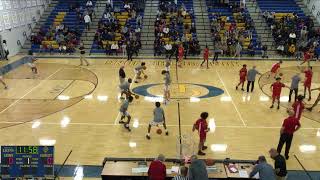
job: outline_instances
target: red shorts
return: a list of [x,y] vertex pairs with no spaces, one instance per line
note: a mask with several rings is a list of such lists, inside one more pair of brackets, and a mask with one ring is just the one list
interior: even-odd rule
[[246,78],[240,77],[240,83],[244,83],[246,80]]
[[280,94],[273,94],[272,97],[273,100],[280,100]]
[[311,82],[307,81],[305,81],[304,84],[305,87],[310,88],[311,88]]
[[178,57],[180,59],[184,58],[183,57],[183,53],[182,56],[180,53]]

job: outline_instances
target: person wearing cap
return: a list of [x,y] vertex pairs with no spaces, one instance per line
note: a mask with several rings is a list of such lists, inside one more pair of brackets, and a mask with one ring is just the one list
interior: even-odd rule
[[148,170],[148,174],[149,180],[165,180],[166,178],[166,167],[164,163],[163,163],[165,160],[165,156],[163,154],[159,154],[157,158],[153,161],[151,163]]
[[279,154],[275,148],[271,148],[269,151],[270,156],[274,161],[274,165],[276,177],[277,180],[285,180],[287,174],[286,161],[284,157],[280,154]]
[[275,173],[273,167],[269,164],[267,162],[265,156],[259,156],[258,159],[258,164],[255,165],[253,169],[250,173],[249,178],[253,178],[258,172],[259,174],[259,179],[262,180],[276,180],[275,175]]
[[284,120],[282,126],[280,130],[280,135],[279,142],[277,148],[278,153],[281,153],[282,148],[284,144],[286,144],[285,151],[285,158],[288,159],[289,159],[289,153],[293,137],[294,132],[298,131],[300,129],[301,125],[299,121],[300,120],[295,117],[295,113],[292,107],[287,110],[289,117]]

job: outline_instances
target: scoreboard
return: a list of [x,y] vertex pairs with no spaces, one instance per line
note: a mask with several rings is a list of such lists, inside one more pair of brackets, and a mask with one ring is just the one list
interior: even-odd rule
[[10,178],[23,177],[27,178],[36,177],[45,177],[50,178],[54,177],[54,146],[1,146],[1,151],[0,178]]

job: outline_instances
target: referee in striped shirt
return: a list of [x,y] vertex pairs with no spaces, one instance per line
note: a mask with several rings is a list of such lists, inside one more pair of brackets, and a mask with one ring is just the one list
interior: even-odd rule
[[183,165],[180,169],[180,174],[179,174],[175,176],[174,176],[172,180],[189,180],[189,178],[187,176],[188,172],[188,168],[184,166]]

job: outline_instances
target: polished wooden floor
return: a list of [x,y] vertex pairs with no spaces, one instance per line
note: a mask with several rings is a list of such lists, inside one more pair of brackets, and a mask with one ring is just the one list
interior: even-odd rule
[[[176,70],[173,64],[171,72],[173,81],[172,90],[172,95],[183,99],[173,100],[165,108],[170,136],[157,135],[154,128],[151,134],[151,141],[145,138],[148,123],[152,118],[153,102],[148,98],[141,97],[130,105],[129,111],[133,118],[131,125],[132,129],[130,133],[117,123],[119,116],[118,110],[121,102],[118,98],[118,69],[123,64],[124,60],[89,59],[90,66],[79,67],[79,61],[75,59],[40,59],[37,63],[39,70],[39,75],[33,76],[27,66],[22,66],[8,73],[4,77],[9,86],[9,90],[0,90],[0,129],[2,136],[0,140],[0,145],[23,145],[54,144],[56,148],[55,163],[61,164],[72,149],[72,153],[66,164],[100,165],[104,157],[155,157],[158,153],[162,153],[169,157],[177,157],[179,140],[178,102],[180,106],[181,132],[186,153],[192,153],[196,147],[198,138],[196,133],[192,133],[192,125],[202,111],[206,111],[210,113],[209,122],[211,129],[207,139],[208,146],[207,157],[222,159],[228,157],[234,159],[255,159],[260,155],[268,155],[269,148],[278,146],[279,130],[286,113],[288,90],[283,90],[280,110],[270,109],[270,97],[269,82],[256,83],[256,88],[254,92],[248,94],[240,90],[236,91],[235,86],[238,82],[238,72],[244,62],[249,68],[255,64],[261,73],[267,73],[274,61],[222,61],[218,64],[211,64],[209,69],[199,67],[200,61],[186,61],[183,67]],[[307,170],[320,170],[320,114],[317,107],[313,113],[306,112],[301,120],[302,129],[295,134],[288,163],[289,169],[302,170],[301,164],[294,158],[294,154]],[[132,88],[146,84],[163,83],[162,77],[160,73],[164,68],[164,61],[154,60],[145,60],[148,67],[146,71],[149,77],[145,80],[138,84],[133,84]],[[189,96],[203,95],[208,91],[192,84],[201,84],[213,86],[222,89],[225,93],[215,97],[190,100]],[[297,62],[284,62],[281,67],[287,84],[293,71],[297,71]],[[125,64],[125,69],[128,77],[134,77],[134,67],[142,61],[136,61]],[[316,62],[312,88],[320,87],[319,62]],[[162,86],[155,86],[149,90],[151,94],[162,95]],[[313,90],[313,100],[306,104],[312,104],[319,92]]]

